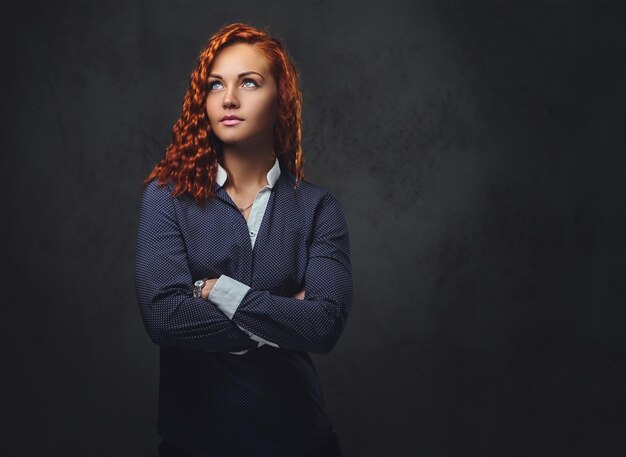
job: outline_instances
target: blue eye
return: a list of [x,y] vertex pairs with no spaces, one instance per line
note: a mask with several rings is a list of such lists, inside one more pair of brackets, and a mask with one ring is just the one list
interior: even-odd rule
[[253,83],[255,85],[253,86],[245,86],[248,87],[258,87],[258,85],[255,80],[250,79],[246,79],[245,81],[244,79],[244,84],[245,84],[249,82]]
[[213,89],[213,85],[216,84],[222,84],[219,81],[215,80],[208,82],[209,91]]

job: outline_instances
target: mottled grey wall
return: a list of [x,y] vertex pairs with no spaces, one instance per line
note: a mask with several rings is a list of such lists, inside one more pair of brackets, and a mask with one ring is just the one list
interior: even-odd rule
[[327,356],[314,355],[329,408],[346,457],[413,455],[436,456],[622,455],[626,450],[626,382],[625,205],[626,9],[618,3],[503,4],[372,2],[52,2],[18,2],[2,14],[3,88],[4,271],[2,333],[8,353],[2,378],[9,381],[1,455],[155,456],[159,352],[146,335],[134,296],[132,264],[141,181],[166,148],[196,56],[211,34],[226,22],[241,21],[265,27],[283,39],[301,72],[305,103],[304,146],[308,179],[331,190],[342,201],[351,229],[356,294],[350,321],[337,347]]

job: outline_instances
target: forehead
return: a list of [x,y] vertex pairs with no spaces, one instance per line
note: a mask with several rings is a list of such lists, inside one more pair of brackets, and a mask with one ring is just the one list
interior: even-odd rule
[[211,67],[210,71],[225,76],[230,74],[235,75],[242,71],[253,70],[263,74],[269,74],[270,70],[270,63],[262,50],[258,47],[252,44],[244,43],[237,43],[228,46],[219,51]]

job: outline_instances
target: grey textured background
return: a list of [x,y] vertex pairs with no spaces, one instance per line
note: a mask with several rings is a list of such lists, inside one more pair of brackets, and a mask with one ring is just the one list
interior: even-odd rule
[[346,457],[407,455],[616,456],[626,453],[626,296],[624,288],[626,132],[626,9],[619,3],[568,3],[248,2],[154,1],[108,2],[18,2],[1,14],[4,88],[3,119],[3,319],[6,395],[1,455],[155,456],[159,352],[145,333],[134,295],[132,264],[141,181],[164,152],[199,50],[223,23],[241,21],[268,28],[283,40],[300,71],[305,104],[304,127],[305,172],[310,180],[332,191],[343,204],[351,229],[356,294],[350,321],[337,347],[327,356],[314,355],[327,401]]

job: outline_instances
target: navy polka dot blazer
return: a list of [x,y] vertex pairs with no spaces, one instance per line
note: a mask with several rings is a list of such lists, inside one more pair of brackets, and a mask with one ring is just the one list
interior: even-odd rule
[[[327,436],[332,423],[326,412],[317,374],[308,352],[327,354],[335,345],[346,324],[353,298],[353,285],[348,227],[341,205],[331,193],[307,181],[301,181],[296,189],[294,176],[284,169],[272,187],[255,242],[251,243],[249,228],[243,216],[221,185],[215,184],[216,197],[201,206],[186,194],[175,198],[171,197],[172,183],[160,186],[153,180],[146,187],[141,198],[135,258],[135,279],[138,302],[146,329],[153,342],[160,346],[160,372],[158,432],[162,438],[194,455],[210,457],[238,456],[275,457],[300,456],[317,447]],[[229,278],[243,292],[231,316],[213,302],[193,297],[193,281],[198,278]],[[304,288],[304,300],[291,297]],[[273,342],[261,345],[259,341]]]

